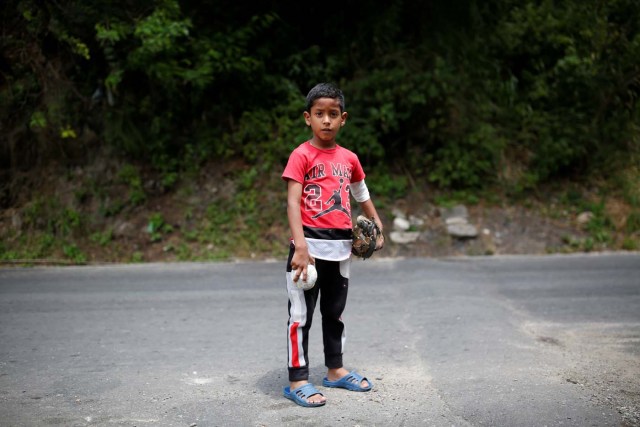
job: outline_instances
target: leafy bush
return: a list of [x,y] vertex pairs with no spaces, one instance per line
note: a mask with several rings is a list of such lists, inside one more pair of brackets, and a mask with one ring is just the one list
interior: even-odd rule
[[[264,171],[282,166],[292,148],[309,136],[300,117],[306,92],[318,81],[334,81],[344,89],[350,118],[339,141],[359,154],[365,165],[385,168],[446,189],[478,189],[499,183],[515,194],[558,178],[608,173],[638,163],[640,156],[639,121],[640,69],[640,3],[634,0],[618,0],[598,3],[578,1],[494,0],[464,4],[394,2],[357,2],[332,14],[333,25],[309,32],[307,15],[323,12],[321,5],[302,5],[292,1],[252,4],[181,2],[177,0],[69,2],[38,2],[31,0],[7,0],[3,4],[2,68],[7,83],[0,88],[0,111],[9,129],[1,140],[2,165],[10,177],[53,160],[71,164],[88,159],[101,143],[132,164],[142,162],[160,172],[164,188],[174,186],[182,173],[192,171],[210,159],[240,158]],[[145,195],[138,189],[132,192],[133,203],[142,203]],[[17,192],[10,186],[8,199],[15,200]]]

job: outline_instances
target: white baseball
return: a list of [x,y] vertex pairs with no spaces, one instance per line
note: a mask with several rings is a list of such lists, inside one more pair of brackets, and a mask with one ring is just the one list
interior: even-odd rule
[[[305,282],[303,279],[303,275],[301,274],[297,282],[295,280],[294,283],[299,289],[308,290],[314,287],[317,279],[317,270],[313,264],[307,264],[307,279]],[[291,271],[292,280],[296,279],[295,278],[296,270]]]

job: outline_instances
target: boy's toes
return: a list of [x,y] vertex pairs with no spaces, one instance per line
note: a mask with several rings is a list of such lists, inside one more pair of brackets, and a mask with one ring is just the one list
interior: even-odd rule
[[318,403],[322,403],[326,401],[326,398],[323,396],[319,394],[314,394],[307,399],[308,403],[316,404]]

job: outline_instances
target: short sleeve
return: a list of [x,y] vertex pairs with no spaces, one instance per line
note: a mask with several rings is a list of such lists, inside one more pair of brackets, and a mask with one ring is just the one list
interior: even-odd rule
[[286,181],[289,180],[293,180],[298,182],[303,183],[306,169],[306,157],[301,150],[297,149],[292,152],[282,175],[282,179]]
[[354,154],[354,159],[353,163],[352,170],[351,182],[359,182],[364,180],[366,176],[361,164],[357,156],[357,155]]

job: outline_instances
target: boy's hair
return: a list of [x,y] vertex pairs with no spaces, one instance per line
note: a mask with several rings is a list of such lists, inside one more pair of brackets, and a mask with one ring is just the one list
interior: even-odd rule
[[319,83],[314,87],[310,90],[306,98],[306,110],[304,111],[310,112],[313,105],[316,100],[320,98],[329,98],[336,99],[339,101],[341,113],[345,111],[345,102],[343,93],[340,89],[333,85],[329,83]]

